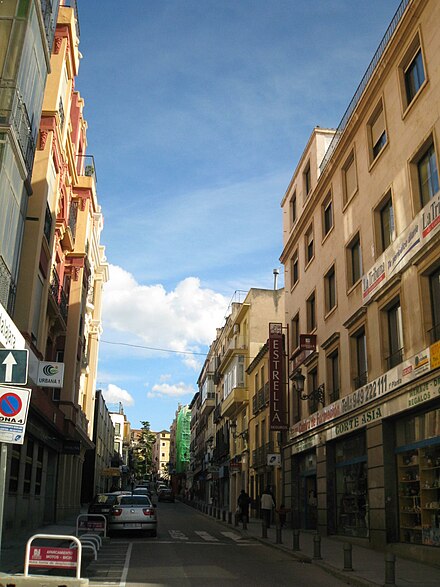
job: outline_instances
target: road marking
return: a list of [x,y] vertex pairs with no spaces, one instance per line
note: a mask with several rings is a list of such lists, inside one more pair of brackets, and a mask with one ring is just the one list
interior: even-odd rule
[[234,532],[221,532],[222,535],[233,540],[234,541],[240,541],[242,540],[242,536]]
[[195,533],[203,539],[209,542],[219,542],[219,540],[207,532],[203,531],[195,531]]
[[132,550],[133,543],[130,542],[128,547],[126,556],[124,566],[119,585],[119,587],[126,587],[126,581],[128,573],[130,561]]
[[187,536],[182,532],[179,530],[169,530],[170,537],[176,540],[188,540],[188,536]]

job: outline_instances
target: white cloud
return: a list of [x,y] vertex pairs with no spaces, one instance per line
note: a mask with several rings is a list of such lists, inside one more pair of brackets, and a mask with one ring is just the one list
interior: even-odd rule
[[102,390],[103,395],[107,404],[112,404],[121,402],[124,406],[130,406],[134,405],[134,399],[129,392],[115,385],[110,383],[107,388]]
[[174,398],[183,396],[188,395],[192,395],[195,393],[195,389],[190,385],[188,385],[182,382],[176,384],[172,384],[164,383],[156,384],[152,387],[152,391],[147,393],[147,398]]
[[[209,345],[215,337],[217,328],[223,324],[227,305],[226,298],[210,289],[202,288],[198,278],[189,277],[178,283],[174,290],[168,292],[162,284],[148,285],[140,285],[131,274],[119,266],[111,265],[109,282],[105,286],[103,301],[103,321],[106,338],[112,338],[116,341],[131,344],[175,351],[203,353],[198,345]],[[195,369],[199,368],[202,359],[197,355],[181,355],[185,363]]]

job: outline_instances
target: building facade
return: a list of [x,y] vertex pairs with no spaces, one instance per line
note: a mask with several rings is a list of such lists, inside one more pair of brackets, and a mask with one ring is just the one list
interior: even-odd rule
[[152,448],[152,461],[153,473],[156,478],[167,480],[170,478],[169,472],[170,450],[170,432],[166,430],[164,430],[155,433],[156,440],[155,441]]
[[286,274],[286,323],[289,327],[291,426],[283,452],[286,498],[292,508],[294,525],[361,540],[376,547],[392,543],[395,549],[423,560],[435,560],[440,542],[440,421],[439,338],[440,278],[438,153],[440,128],[438,110],[431,106],[439,102],[439,41],[440,5],[430,0],[403,0],[336,132],[315,128],[282,201],[284,246],[281,258]]

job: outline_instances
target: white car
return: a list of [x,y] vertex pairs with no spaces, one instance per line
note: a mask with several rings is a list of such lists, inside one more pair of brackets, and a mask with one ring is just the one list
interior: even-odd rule
[[134,495],[120,495],[116,497],[116,501],[110,510],[108,527],[110,532],[126,530],[130,531],[134,530],[147,531],[153,536],[157,536],[157,512],[149,497],[145,495]]

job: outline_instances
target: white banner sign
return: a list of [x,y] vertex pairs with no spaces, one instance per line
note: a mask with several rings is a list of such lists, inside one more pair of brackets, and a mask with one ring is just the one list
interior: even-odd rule
[[37,379],[36,384],[42,387],[47,387],[62,388],[63,384],[64,370],[64,363],[52,362],[39,362]]

